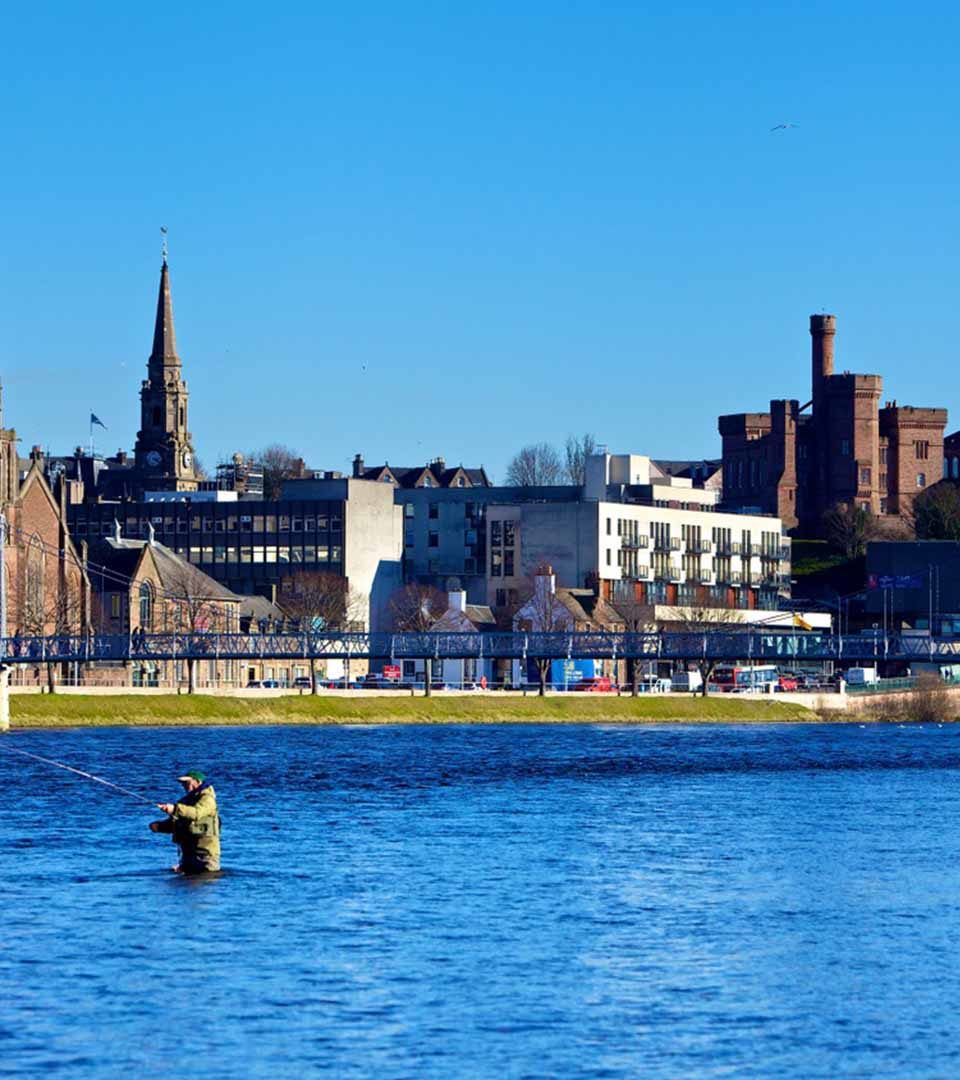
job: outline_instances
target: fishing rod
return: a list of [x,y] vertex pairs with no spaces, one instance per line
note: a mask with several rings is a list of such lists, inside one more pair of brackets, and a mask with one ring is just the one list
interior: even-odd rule
[[27,757],[32,759],[73,773],[98,783],[156,807],[158,805],[155,801],[103,778],[58,761],[0,743],[0,749]]

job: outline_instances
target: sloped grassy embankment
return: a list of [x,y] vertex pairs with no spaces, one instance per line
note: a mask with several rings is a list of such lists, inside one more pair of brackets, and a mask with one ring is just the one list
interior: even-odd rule
[[285,696],[266,699],[206,696],[135,696],[16,695],[11,700],[11,726],[15,728],[41,727],[195,725],[441,723],[668,722],[709,723],[771,722],[813,722],[817,714],[798,705],[764,699],[671,697],[606,697],[569,694],[561,696],[436,696],[431,698],[402,696],[338,697]]

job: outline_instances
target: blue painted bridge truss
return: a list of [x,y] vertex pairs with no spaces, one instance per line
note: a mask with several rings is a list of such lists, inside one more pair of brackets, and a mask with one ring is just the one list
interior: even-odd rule
[[875,633],[842,636],[805,631],[742,630],[670,631],[647,633],[387,633],[383,632],[226,634],[205,632],[119,635],[109,634],[21,636],[0,640],[0,665],[26,665],[42,663],[143,662],[192,659],[248,661],[266,659],[371,659],[397,661],[408,659],[579,659],[706,660],[779,663],[811,661],[870,662],[892,660],[960,663],[960,636],[935,638]]

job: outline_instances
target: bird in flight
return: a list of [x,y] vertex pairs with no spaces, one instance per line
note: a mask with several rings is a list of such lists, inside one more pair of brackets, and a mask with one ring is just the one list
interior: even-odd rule
[[799,123],[793,122],[782,122],[770,129],[771,133],[781,130],[785,130],[793,128],[800,127]]

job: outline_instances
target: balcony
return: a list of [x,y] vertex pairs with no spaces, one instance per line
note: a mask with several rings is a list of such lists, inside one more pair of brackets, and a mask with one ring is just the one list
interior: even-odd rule
[[743,576],[741,572],[737,571],[732,571],[729,576],[729,584],[735,587],[738,587],[742,585],[742,580]]
[[672,582],[677,583],[684,581],[685,577],[685,573],[682,567],[674,565],[669,568],[668,575],[668,580]]
[[710,553],[712,549],[712,542],[709,540],[703,540],[689,539],[687,542],[687,552],[695,554],[703,554]]
[[710,585],[714,584],[714,575],[712,571],[701,571],[698,578],[699,584],[704,585]]
[[661,537],[654,537],[654,550],[664,552],[679,552],[682,548],[682,542],[680,538],[676,537]]
[[744,553],[749,554],[753,557],[760,556],[762,553],[761,545],[752,543],[749,545],[744,545]]
[[627,550],[649,549],[650,537],[644,534],[632,537],[621,537],[621,548]]
[[779,556],[781,560],[785,560],[789,561],[791,558],[791,550],[792,550],[790,545],[781,545]]
[[742,546],[740,542],[733,542],[729,545],[730,549],[730,553],[734,555],[740,555],[741,553]]

